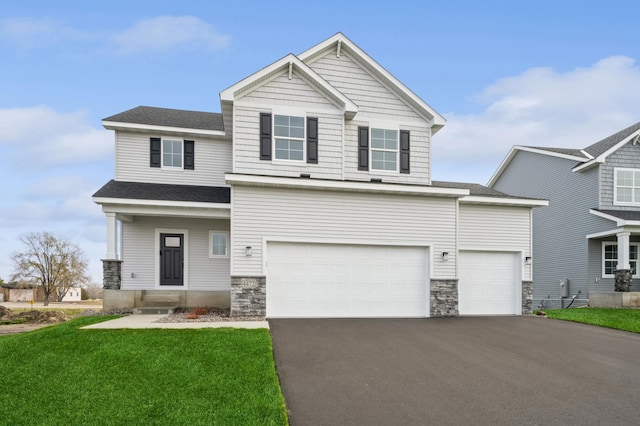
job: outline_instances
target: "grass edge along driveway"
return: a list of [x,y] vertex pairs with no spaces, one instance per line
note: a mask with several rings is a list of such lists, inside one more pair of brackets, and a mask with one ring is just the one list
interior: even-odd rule
[[573,309],[565,309],[549,310],[545,311],[547,317],[549,318],[576,322],[625,331],[640,333],[640,309],[595,308],[575,308]]
[[83,326],[110,319],[106,317],[81,317],[62,324],[19,335],[0,337],[0,358],[3,362],[3,423],[52,425],[73,424],[121,425],[180,424],[203,425],[284,425],[288,423],[284,401],[275,369],[271,340],[268,329],[229,329],[80,330]]

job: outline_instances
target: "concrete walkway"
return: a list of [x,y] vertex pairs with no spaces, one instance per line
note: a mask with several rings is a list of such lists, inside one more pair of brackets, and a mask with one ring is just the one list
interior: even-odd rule
[[205,322],[160,323],[156,322],[168,315],[129,315],[123,317],[83,327],[83,329],[190,329],[213,328],[243,328],[248,329],[265,328],[269,328],[268,321],[227,321]]

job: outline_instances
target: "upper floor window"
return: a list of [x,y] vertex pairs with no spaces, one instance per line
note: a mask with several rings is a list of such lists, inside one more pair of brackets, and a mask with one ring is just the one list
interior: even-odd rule
[[[602,251],[602,274],[603,278],[614,278],[618,262],[618,247],[616,242],[603,242]],[[633,277],[637,277],[637,266],[640,243],[631,243],[629,247],[629,261]]]
[[163,139],[162,148],[163,152],[162,153],[163,163],[161,164],[165,167],[173,167],[182,168],[182,148],[183,142],[180,140]]
[[640,204],[640,169],[630,169],[616,168],[614,172],[614,185],[615,199],[614,204],[625,205],[636,204]]
[[159,167],[191,170],[195,170],[195,142],[189,140],[167,139],[155,137],[150,137],[150,167],[161,168]]
[[372,170],[397,171],[398,159],[398,130],[371,128],[371,166]]
[[275,115],[274,120],[275,157],[280,160],[291,160],[302,161],[304,158],[305,117],[300,117],[279,115]]
[[358,126],[357,138],[358,160],[357,166],[359,171],[377,171],[398,172],[402,174],[409,174],[411,161],[410,154],[411,149],[410,134],[410,130],[403,130],[376,128],[371,128],[364,126]]
[[318,117],[305,117],[282,115],[272,115],[272,113],[260,113],[259,130],[259,142],[260,160],[281,160],[304,161],[306,154],[306,162],[310,164],[318,164],[319,141],[318,130]]

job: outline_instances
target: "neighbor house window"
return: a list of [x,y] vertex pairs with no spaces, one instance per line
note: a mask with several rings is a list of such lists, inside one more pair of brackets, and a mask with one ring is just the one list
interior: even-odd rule
[[228,233],[225,231],[210,231],[209,236],[210,248],[209,252],[211,257],[228,257]]
[[[614,278],[618,262],[618,248],[617,243],[605,242],[602,249],[603,257],[603,278]],[[633,277],[637,276],[637,266],[640,243],[631,243],[629,249],[629,253],[630,265]]]
[[284,160],[291,160],[302,161],[304,157],[305,120],[304,117],[300,117],[280,115],[275,115],[274,120],[275,157],[275,159]]
[[163,139],[162,151],[163,165],[165,167],[175,167],[182,168],[182,151],[183,141],[179,140]]
[[623,169],[617,168],[615,171],[615,204],[640,204],[640,169]]
[[394,130],[374,128],[371,128],[370,146],[371,156],[371,170],[394,171],[398,171],[398,131]]

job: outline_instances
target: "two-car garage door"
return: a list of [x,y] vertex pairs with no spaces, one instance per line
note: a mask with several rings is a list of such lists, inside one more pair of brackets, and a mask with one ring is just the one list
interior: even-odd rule
[[426,317],[429,311],[429,279],[428,248],[419,247],[336,244],[324,244],[271,242],[268,245],[266,309],[268,317]]

